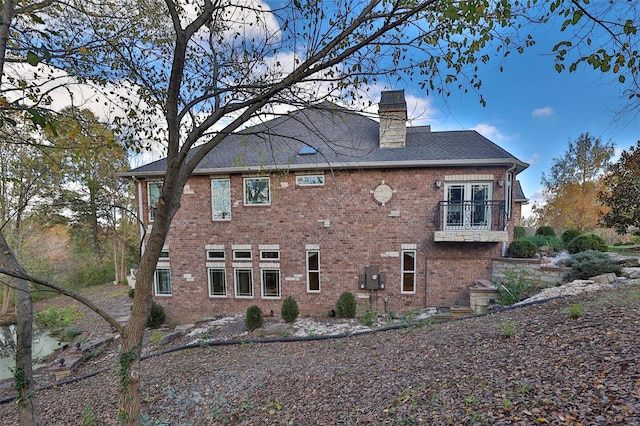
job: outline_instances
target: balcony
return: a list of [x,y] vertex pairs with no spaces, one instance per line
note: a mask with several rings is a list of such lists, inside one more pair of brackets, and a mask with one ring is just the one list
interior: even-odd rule
[[441,201],[438,205],[435,226],[436,230],[434,236],[434,242],[507,242],[508,234],[505,228],[505,201],[489,201],[467,201],[457,202]]

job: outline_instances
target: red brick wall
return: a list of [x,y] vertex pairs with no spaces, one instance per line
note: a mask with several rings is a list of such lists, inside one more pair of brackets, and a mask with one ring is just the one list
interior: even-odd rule
[[[254,303],[266,312],[273,310],[279,313],[283,298],[292,295],[299,304],[302,313],[324,313],[333,308],[340,294],[347,290],[356,294],[362,309],[372,306],[379,311],[405,312],[412,309],[434,306],[469,306],[468,288],[475,279],[491,279],[491,258],[501,255],[502,243],[433,243],[433,234],[437,203],[445,198],[444,187],[436,188],[434,182],[449,174],[493,173],[496,181],[504,176],[504,169],[421,169],[341,171],[325,174],[325,185],[321,187],[296,187],[294,174],[271,174],[271,206],[243,206],[243,176],[231,175],[232,221],[212,221],[210,176],[194,177],[187,182],[191,191],[183,193],[181,208],[175,216],[166,244],[170,252],[172,297],[156,297],[164,306],[169,317],[184,322],[225,314],[243,312]],[[280,248],[281,299],[262,299],[258,246],[278,244]],[[252,249],[254,296],[251,300],[234,298],[234,279],[231,244],[250,244]],[[224,245],[226,254],[227,298],[212,298],[208,296],[205,244]],[[415,244],[417,249],[417,292],[409,295],[400,293],[400,268],[402,244]],[[306,281],[306,249],[307,244],[316,244],[320,246],[321,293],[308,293]],[[372,293],[358,288],[358,276],[368,264],[378,265],[387,278],[387,288]],[[384,207],[374,200],[371,192],[383,181],[395,191],[391,200]],[[493,200],[503,200],[503,189],[495,186],[493,190]],[[145,184],[143,202],[147,202]],[[390,216],[396,210],[400,216]]]

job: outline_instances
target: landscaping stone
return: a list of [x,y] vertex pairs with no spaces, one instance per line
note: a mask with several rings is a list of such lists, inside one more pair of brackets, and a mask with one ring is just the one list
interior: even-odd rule
[[163,335],[163,336],[160,341],[160,345],[165,345],[171,343],[181,337],[184,334],[180,331],[173,331]]
[[289,337],[293,336],[295,331],[293,326],[289,324],[275,323],[265,324],[264,326],[254,330],[252,334],[256,337]]
[[614,273],[605,273],[607,274],[603,274],[595,276],[590,278],[590,280],[601,284],[609,284],[615,281],[616,279],[616,274]]
[[626,268],[622,268],[621,275],[631,279],[635,279],[640,278],[640,267],[628,267]]

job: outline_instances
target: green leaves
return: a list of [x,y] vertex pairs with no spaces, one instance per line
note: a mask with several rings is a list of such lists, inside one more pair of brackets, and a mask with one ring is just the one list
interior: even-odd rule
[[40,57],[35,53],[32,51],[28,51],[27,54],[27,61],[30,65],[35,66],[37,66],[38,65],[40,61]]
[[[640,87],[637,83],[640,71],[637,65],[640,55],[639,51],[633,48],[637,45],[636,35],[640,19],[637,14],[633,2],[591,2],[587,0],[576,1],[562,0],[555,0],[549,4],[549,18],[552,23],[554,15],[563,19],[559,30],[569,33],[566,40],[560,41],[552,49],[556,53],[555,64],[556,71],[561,72],[567,69],[568,62],[568,72],[575,72],[580,64],[588,64],[590,68],[603,74],[616,74],[614,82],[621,84],[630,83],[631,98],[640,93]],[[634,19],[626,19],[631,15]]]

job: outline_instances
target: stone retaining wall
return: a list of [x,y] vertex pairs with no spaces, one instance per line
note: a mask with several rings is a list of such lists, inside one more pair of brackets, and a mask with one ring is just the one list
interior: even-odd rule
[[492,260],[492,282],[499,282],[504,281],[505,271],[512,271],[519,272],[523,270],[527,270],[529,279],[548,285],[557,285],[561,283],[566,273],[571,268],[563,267],[550,266],[539,259],[496,258]]

